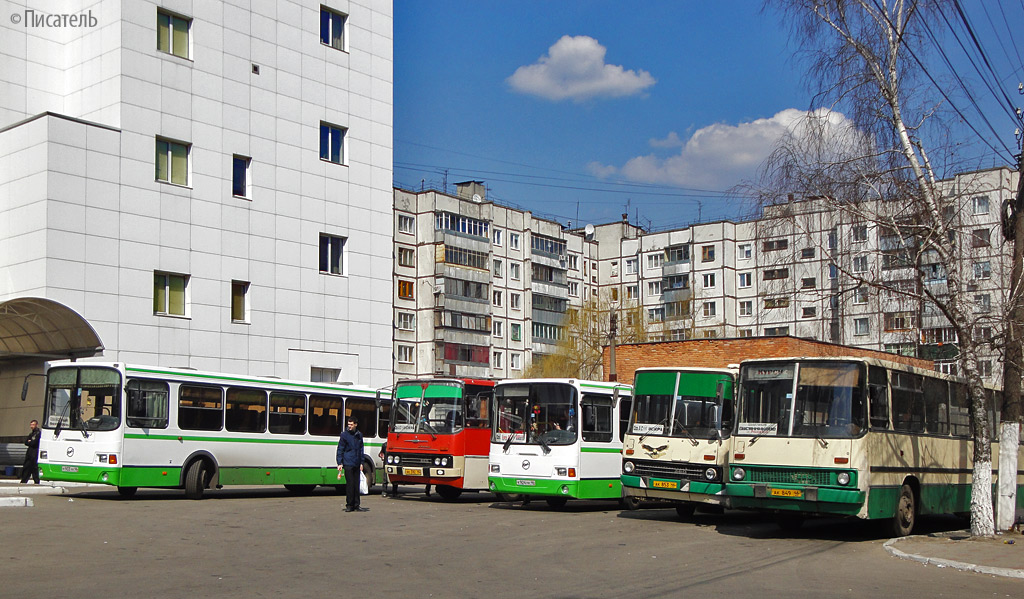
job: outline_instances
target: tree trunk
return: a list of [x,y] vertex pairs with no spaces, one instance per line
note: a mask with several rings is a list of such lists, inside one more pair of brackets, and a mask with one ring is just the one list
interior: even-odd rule
[[[1005,328],[1006,339],[1004,356],[1002,418],[1000,430],[998,490],[997,494],[996,529],[1002,531],[1009,530],[1016,521],[1017,479],[1020,426],[1022,420],[1021,401],[1021,380],[1024,357],[1022,346],[1024,339],[1024,261],[1024,153],[1020,157],[1017,195],[1014,201],[1013,222],[1004,224],[1004,235],[1006,236],[1008,225],[1012,224],[1013,254],[1010,285],[1009,305],[1006,311]],[[1008,217],[1004,208],[1004,219]]]
[[971,348],[963,363],[968,380],[971,405],[972,425],[974,441],[973,476],[971,499],[971,535],[987,537],[995,535],[992,490],[992,460],[986,392],[979,372],[976,352]]
[[996,514],[996,529],[1000,531],[1006,531],[1011,529],[1016,521],[1017,469],[1020,438],[1020,424],[1015,421],[1002,421],[1000,428],[998,465],[999,473],[998,480]]

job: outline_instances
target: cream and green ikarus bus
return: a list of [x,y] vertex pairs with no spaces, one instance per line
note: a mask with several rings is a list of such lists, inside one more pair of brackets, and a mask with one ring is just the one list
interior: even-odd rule
[[674,504],[680,516],[689,517],[699,505],[726,506],[724,477],[729,454],[733,421],[733,390],[737,368],[642,368],[635,371],[633,408],[624,440],[621,477],[623,494],[627,507],[634,508],[647,500]]
[[[806,515],[833,515],[889,520],[894,536],[910,535],[920,514],[969,513],[973,470],[969,407],[965,382],[936,372],[869,358],[799,358],[745,360],[740,367],[736,430],[729,465],[727,491],[732,506],[776,513],[783,528],[798,527]],[[990,420],[994,429],[997,421],[993,413]]]

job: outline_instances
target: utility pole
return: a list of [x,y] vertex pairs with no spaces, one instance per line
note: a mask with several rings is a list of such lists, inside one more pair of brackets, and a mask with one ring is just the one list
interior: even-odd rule
[[1000,429],[996,507],[996,530],[1005,531],[1013,526],[1016,513],[1016,499],[1017,459],[1022,417],[1021,402],[1022,364],[1024,360],[1024,285],[1024,150],[1018,157],[1018,187],[1016,197],[1004,204],[1002,212],[1004,241],[1013,240],[1013,256],[1010,281],[1009,302],[1006,321],[1006,338],[1004,356],[1002,421]]
[[616,361],[616,344],[617,322],[618,313],[613,310],[610,316],[610,325],[609,332],[610,350],[609,354],[610,364],[608,379],[609,382],[617,382]]

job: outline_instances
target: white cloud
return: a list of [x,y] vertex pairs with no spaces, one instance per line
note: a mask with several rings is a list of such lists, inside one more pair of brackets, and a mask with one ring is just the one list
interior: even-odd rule
[[671,131],[665,139],[659,139],[651,138],[649,141],[649,146],[657,148],[665,148],[680,147],[684,146],[684,142],[679,137],[675,131]]
[[513,89],[519,92],[557,101],[571,99],[578,102],[598,96],[617,97],[637,95],[656,82],[649,72],[641,70],[626,70],[622,66],[605,64],[606,48],[595,39],[588,36],[571,36],[565,35],[549,48],[548,54],[540,57],[536,63],[519,67],[507,80]]
[[[754,179],[760,166],[783,137],[791,134],[801,136],[808,113],[797,109],[786,109],[771,117],[733,125],[718,123],[699,129],[683,143],[673,131],[663,140],[649,140],[652,147],[672,147],[674,141],[679,141],[682,148],[679,154],[664,158],[651,154],[632,158],[620,167],[592,163],[587,167],[594,176],[607,177],[617,174],[628,180],[640,182],[665,184],[707,189],[726,190],[742,182]],[[827,113],[826,123],[829,136],[834,138],[838,144],[852,132],[852,123],[840,112]],[[818,114],[826,114],[819,109]]]

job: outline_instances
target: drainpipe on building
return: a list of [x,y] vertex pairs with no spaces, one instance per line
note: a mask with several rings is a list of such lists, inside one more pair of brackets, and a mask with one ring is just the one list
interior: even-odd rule
[[610,362],[610,369],[608,377],[609,382],[617,382],[616,361],[616,355],[615,351],[616,347],[617,317],[617,313],[613,311],[610,316],[610,327],[609,332],[610,350],[609,354]]

